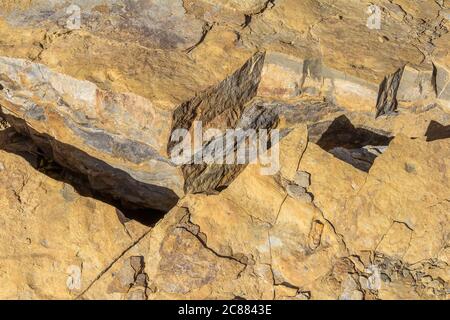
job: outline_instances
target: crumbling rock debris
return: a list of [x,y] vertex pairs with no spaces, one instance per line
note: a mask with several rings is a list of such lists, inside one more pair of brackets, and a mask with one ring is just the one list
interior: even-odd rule
[[390,115],[394,114],[397,110],[398,103],[397,98],[397,94],[400,84],[403,72],[404,72],[402,68],[393,74],[386,77],[380,86],[380,90],[378,96],[376,117],[383,115]]
[[286,191],[290,197],[300,200],[308,202],[311,202],[312,200],[312,196],[306,192],[308,191],[303,187],[298,185],[292,184],[291,184],[287,186]]
[[318,220],[313,222],[309,236],[310,244],[309,242],[309,247],[313,250],[317,249],[317,247],[319,247],[323,230],[324,226],[324,224]]
[[301,187],[306,188],[310,186],[310,181],[311,177],[309,173],[302,171],[297,171],[296,175],[295,173],[294,182],[295,184]]

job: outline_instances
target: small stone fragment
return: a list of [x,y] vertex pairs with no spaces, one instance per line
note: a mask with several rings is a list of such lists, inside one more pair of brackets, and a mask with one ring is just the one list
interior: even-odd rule
[[293,198],[298,200],[303,201],[310,203],[313,200],[311,195],[307,193],[305,188],[297,185],[291,184],[286,187],[286,190],[289,196]]
[[136,275],[142,272],[144,267],[144,257],[142,256],[132,256],[130,259],[130,264],[133,269],[134,269]]
[[130,300],[147,300],[147,298],[144,290],[142,289],[136,289],[129,292],[128,295],[127,299]]
[[364,298],[364,294],[360,291],[357,283],[349,273],[345,278],[341,285],[342,291],[342,292],[339,298],[341,300],[361,300]]
[[143,273],[141,273],[136,276],[136,280],[134,284],[134,286],[137,286],[146,287],[147,281],[147,275]]
[[324,227],[323,223],[317,220],[315,220],[312,224],[311,230],[309,236],[309,245],[310,249],[314,250],[318,248],[320,244],[323,231]]
[[64,184],[63,188],[61,191],[62,196],[63,196],[66,201],[71,202],[75,201],[79,196],[76,192],[72,185],[66,184]]

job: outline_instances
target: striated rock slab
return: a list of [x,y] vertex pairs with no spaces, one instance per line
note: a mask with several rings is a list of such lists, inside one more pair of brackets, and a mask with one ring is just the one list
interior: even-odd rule
[[[127,195],[111,189],[113,194],[140,205],[163,210],[169,210],[183,194],[187,187],[182,170],[170,161],[170,143],[171,131],[181,128],[189,129],[194,120],[204,121],[205,126],[215,121],[233,127],[238,119],[245,103],[255,94],[263,61],[263,54],[257,54],[252,57],[240,68],[223,81],[214,85],[200,93],[195,93],[202,87],[192,87],[191,78],[183,80],[182,75],[172,74],[159,74],[159,79],[166,83],[165,77],[175,77],[186,84],[192,95],[184,101],[180,99],[180,88],[175,86],[176,96],[166,100],[169,95],[166,91],[162,91],[160,96],[149,87],[153,100],[131,93],[121,93],[102,89],[92,82],[78,79],[53,71],[46,66],[21,59],[1,58],[0,69],[2,88],[0,102],[3,107],[4,117],[21,132],[30,135],[64,165],[88,175],[97,180],[102,189],[114,188],[109,181],[116,175],[130,176],[131,184],[145,184],[147,190],[137,199],[127,199]],[[189,72],[177,67],[178,62],[173,65],[174,71]],[[70,153],[78,153],[77,157],[71,160]],[[92,165],[93,158],[99,161],[98,165]],[[163,61],[160,67],[172,62]],[[91,61],[93,56],[84,56]],[[160,81],[155,77],[154,82]]]
[[[394,115],[398,108],[423,108],[435,105],[447,106],[448,58],[448,23],[439,4],[435,3],[426,8],[397,1],[376,1],[383,13],[381,28],[376,30],[367,27],[369,1],[245,1],[167,1],[79,0],[66,7],[65,3],[50,1],[3,1],[0,8],[0,104],[5,118],[21,133],[30,135],[49,155],[65,166],[87,175],[96,188],[135,205],[166,211],[173,207],[179,198],[190,192],[210,192],[227,184],[235,178],[241,168],[177,166],[169,158],[174,143],[169,140],[173,131],[180,128],[192,131],[193,121],[202,121],[204,128],[224,129],[238,126],[247,103],[257,95],[269,100],[298,101],[307,98],[324,100],[350,111],[372,113],[376,115]],[[113,182],[116,176],[123,177],[125,191],[120,191]]]
[[[440,61],[448,63],[448,19],[441,13],[442,9],[437,3],[406,3],[402,1],[307,1],[281,0],[262,14],[253,16],[248,26],[243,32],[243,43],[263,43],[268,51],[260,93],[265,96],[281,99],[296,99],[306,96],[316,96],[323,97],[353,111],[357,110],[376,112],[378,96],[383,94],[382,80],[408,65],[433,73],[433,63]],[[371,28],[367,26],[369,18],[368,10],[370,5],[377,5],[380,11],[381,23],[379,28]],[[407,100],[413,99],[416,105],[428,103],[423,98],[431,93],[426,87],[434,86],[434,79],[427,79],[421,95],[414,93]],[[448,104],[444,98],[441,103]]]

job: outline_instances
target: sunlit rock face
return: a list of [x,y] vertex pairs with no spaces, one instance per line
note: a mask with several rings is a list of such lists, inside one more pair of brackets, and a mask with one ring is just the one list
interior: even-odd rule
[[[0,281],[6,285],[0,298],[39,299],[235,299],[449,299],[450,100],[449,1],[263,0],[72,0],[2,0],[0,6],[0,169],[2,218]],[[178,163],[172,155],[178,144],[173,135],[182,130],[184,138],[195,133],[199,122],[204,138],[208,129],[268,130],[282,139],[277,143],[267,143],[264,148],[279,151],[277,171],[265,176],[261,159],[255,163]],[[218,142],[207,136],[196,145],[203,151]],[[234,153],[244,141],[237,142],[224,150],[225,155]]]
[[[31,29],[33,34],[43,31],[44,38],[40,44],[41,50],[36,58],[32,59],[10,55],[1,57],[2,106],[6,118],[24,133],[32,132],[31,136],[64,165],[91,176],[94,184],[118,197],[140,205],[161,210],[170,210],[189,188],[182,170],[171,161],[169,144],[172,131],[179,128],[189,129],[194,121],[203,121],[207,125],[218,121],[229,127],[235,126],[246,103],[256,95],[265,53],[243,49],[233,48],[221,58],[227,60],[217,68],[215,59],[205,64],[197,62],[192,51],[204,38],[202,21],[187,15],[181,1],[161,2],[139,1],[135,2],[94,4],[90,2],[78,3],[82,13],[79,21],[87,21],[80,30],[68,32],[61,24],[62,4],[37,3],[21,10],[14,8],[4,14],[6,26],[24,32],[10,41],[22,42]],[[126,191],[116,190],[114,179],[117,174],[124,177]],[[209,184],[213,188],[227,178],[219,171]],[[65,60],[74,73],[53,67],[65,64],[61,59]],[[192,34],[175,39],[180,30]],[[126,44],[118,38],[128,39]],[[54,62],[47,63],[45,56]],[[31,15],[38,20],[27,19]],[[47,14],[40,17],[37,12]],[[234,173],[228,173],[230,180]],[[76,153],[76,157],[66,156]]]

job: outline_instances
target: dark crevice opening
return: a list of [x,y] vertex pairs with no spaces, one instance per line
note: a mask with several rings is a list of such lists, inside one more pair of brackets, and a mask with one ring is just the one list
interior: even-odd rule
[[[134,220],[146,226],[153,227],[166,213],[166,211],[162,211],[142,206],[138,204],[128,203],[122,199],[94,189],[91,184],[87,175],[69,169],[56,162],[48,153],[43,150],[29,137],[21,134],[11,127],[4,130],[0,131],[0,149],[9,153],[17,155],[23,158],[35,169],[53,179],[67,184],[73,187],[77,193],[84,197],[89,197],[110,205],[116,208],[116,212],[121,222],[125,223],[130,220]],[[117,181],[118,185],[122,182]]]
[[384,132],[377,132],[364,128],[356,128],[345,115],[342,115],[332,121],[318,123],[313,125],[308,128],[309,140],[319,146],[326,151],[332,154],[337,158],[350,164],[356,168],[366,172],[368,172],[373,164],[377,156],[384,152],[394,137]]

